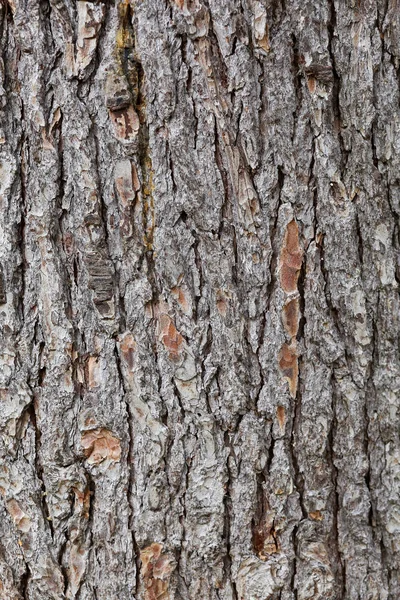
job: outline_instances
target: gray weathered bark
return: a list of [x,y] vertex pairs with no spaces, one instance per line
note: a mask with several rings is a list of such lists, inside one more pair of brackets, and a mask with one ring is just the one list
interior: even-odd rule
[[247,600],[398,600],[400,596],[400,363],[399,359],[400,69],[400,6],[398,0],[123,0],[110,1],[2,0],[0,11],[1,40],[0,187],[1,450],[0,593],[1,599],[157,600],[177,599]]

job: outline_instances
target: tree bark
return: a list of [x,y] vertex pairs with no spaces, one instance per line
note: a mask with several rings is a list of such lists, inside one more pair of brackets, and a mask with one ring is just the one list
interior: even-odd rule
[[0,9],[1,44],[0,83],[0,298],[1,342],[0,597],[6,600],[279,600],[398,600],[400,596],[400,483],[399,226],[400,204],[400,6],[397,0],[93,0],[1,0]]

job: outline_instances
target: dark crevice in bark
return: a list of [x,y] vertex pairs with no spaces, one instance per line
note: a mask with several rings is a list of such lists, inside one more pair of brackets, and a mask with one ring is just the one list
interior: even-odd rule
[[290,437],[289,449],[294,476],[294,482],[299,495],[299,501],[304,520],[308,518],[308,514],[304,502],[304,479],[298,462],[298,458],[295,449],[300,440],[301,405],[302,401],[302,380],[301,382],[303,360],[301,355],[298,360],[298,387],[296,396],[294,403],[292,422]]
[[390,581],[391,574],[390,561],[390,553],[386,547],[384,541],[382,534],[381,537],[379,545],[384,573],[388,582]]
[[[240,141],[240,123],[244,108],[243,103],[240,99],[239,109],[235,113],[235,118],[234,122],[232,126],[233,132],[233,136],[232,141],[233,145],[239,147]],[[232,101],[232,105],[236,104],[234,98],[235,94],[235,90],[231,91]]]
[[119,13],[120,25],[118,34],[122,42],[121,47],[117,50],[122,67],[134,105],[139,104],[139,95],[143,92],[142,87],[144,79],[144,73],[142,65],[136,49],[136,36],[134,28],[134,17],[133,6],[128,3],[121,3],[119,6]]
[[[59,567],[61,575],[62,574],[64,586],[63,593],[66,594],[68,589],[69,581],[69,571],[67,567],[63,563],[69,541],[69,533],[67,530],[64,540],[60,545],[60,547],[57,553],[57,560]],[[72,507],[71,511],[68,517],[69,519],[72,515]]]
[[357,208],[355,210],[355,227],[357,242],[358,255],[360,264],[360,268],[362,272],[363,269],[363,260],[364,256],[363,247],[363,238],[361,230],[360,220]]
[[104,197],[104,184],[101,171],[101,149],[99,143],[99,133],[93,117],[90,117],[91,123],[91,128],[89,137],[93,150],[93,164],[96,180],[96,186],[98,194],[98,200],[93,214],[89,214],[85,219],[85,224],[89,225],[93,222],[98,225],[101,232],[101,239],[91,243],[89,246],[90,250],[85,262],[89,275],[89,288],[93,290],[93,302],[101,316],[107,318],[108,314],[108,303],[118,298],[118,291],[116,288],[116,270],[114,265],[111,238],[109,233],[108,210]]
[[209,324],[207,328],[206,341],[202,348],[201,355],[201,365],[200,363],[201,375],[202,387],[207,393],[207,390],[204,382],[206,374],[206,367],[205,362],[212,353],[213,337],[211,324]]
[[177,188],[174,175],[174,169],[171,150],[170,149],[168,141],[166,141],[166,155],[168,158],[169,171],[170,171],[172,186],[172,192],[174,196],[176,193]]
[[252,400],[251,405],[251,409],[259,418],[258,403],[260,394],[265,382],[263,374],[263,370],[262,365],[260,358],[260,348],[264,334],[266,317],[265,312],[264,312],[259,320],[259,325],[258,329],[259,333],[258,338],[258,342],[256,352],[253,352],[249,339],[247,339],[248,347],[248,360],[250,363],[253,359],[257,362],[258,370],[259,381],[256,385],[249,383],[252,389],[249,395]]
[[299,52],[299,43],[294,33],[291,34],[292,54],[292,60],[293,82],[294,90],[296,98],[295,108],[292,113],[293,119],[293,129],[291,135],[292,146],[294,143],[299,116],[299,115],[303,100],[303,86],[301,64],[300,66],[301,58]]
[[[13,74],[11,70],[11,61],[14,55],[14,40],[10,32],[13,31],[14,25],[12,12],[8,3],[8,1],[0,10],[5,11],[2,15],[2,21],[1,25],[2,29],[0,33],[1,57],[3,61],[4,67],[2,75],[3,79],[3,85],[5,93],[5,97],[7,104],[10,108],[13,106]],[[21,109],[23,109],[23,104],[21,101]],[[17,50],[17,57],[19,54],[19,50]]]
[[[210,398],[208,393],[204,391],[204,396],[205,400],[206,408],[209,415],[214,417],[217,423],[219,424],[219,418],[214,416],[213,414],[210,403]],[[218,379],[219,375],[219,369],[218,367],[215,375],[215,379],[218,390],[219,392],[219,383]],[[202,375],[203,377],[203,372]]]
[[46,376],[46,367],[44,366],[38,370],[38,385],[41,386],[43,385],[44,380]]
[[199,119],[197,115],[196,103],[195,102],[193,98],[191,98],[193,108],[194,128],[193,132],[194,138],[194,144],[193,149],[197,149],[198,128],[199,123]]
[[224,192],[224,202],[221,204],[218,235],[221,241],[222,234],[233,227],[231,222],[232,204],[232,192],[228,177],[228,174],[224,166],[223,161],[219,138],[217,121],[214,116],[214,137],[215,159],[218,170],[219,171]]
[[330,8],[330,17],[327,25],[328,37],[328,49],[332,70],[333,80],[332,95],[332,107],[338,133],[338,138],[340,146],[341,164],[340,169],[341,175],[341,179],[343,179],[348,159],[350,153],[346,149],[342,132],[343,122],[340,105],[341,78],[338,72],[337,68],[335,55],[333,47],[333,40],[336,34],[337,28],[337,18],[335,6],[335,0],[328,0]]
[[338,486],[338,479],[339,471],[335,464],[335,452],[334,447],[338,429],[339,427],[336,410],[336,394],[335,371],[333,368],[331,376],[332,398],[332,418],[327,441],[329,452],[329,460],[331,469],[333,492],[333,507],[332,511],[333,521],[333,537],[337,559],[338,576],[339,576],[338,586],[341,586],[341,599],[344,600],[346,597],[346,567],[344,559],[342,558],[339,528],[339,511],[341,510],[340,497]]
[[314,229],[313,234],[313,238],[308,241],[307,247],[307,251],[312,241],[315,241],[318,248],[320,247],[319,237],[322,240],[322,234],[319,230],[318,213],[318,190],[317,185],[316,176],[314,172],[315,162],[315,149],[316,137],[313,137],[312,142],[312,150],[310,163],[309,168],[309,176],[308,185],[312,199],[313,209],[313,223]]
[[25,562],[26,571],[24,573],[21,577],[20,580],[19,587],[19,591],[23,599],[24,600],[29,600],[28,591],[29,583],[32,576],[28,563]]
[[28,411],[35,434],[35,472],[40,484],[40,505],[44,519],[48,526],[52,538],[54,538],[54,530],[46,498],[47,496],[47,491],[44,479],[44,469],[40,458],[41,446],[41,432],[37,422],[36,409],[35,407],[36,401],[34,398],[28,408]]
[[178,550],[177,557],[177,572],[179,577],[185,588],[185,594],[190,586],[189,585],[183,574],[184,569],[181,567],[183,558],[182,557],[183,544],[186,540],[186,532],[185,523],[187,519],[186,504],[186,495],[189,488],[189,476],[192,458],[188,456],[185,456],[185,463],[182,475],[180,497],[180,502],[182,509],[182,514],[179,515],[179,522],[182,528],[181,543]]
[[[25,313],[26,276],[29,265],[26,256],[26,250],[27,246],[26,233],[27,199],[27,185],[26,152],[28,152],[28,144],[24,133],[21,138],[20,153],[20,192],[21,196],[20,215],[18,238],[21,260],[21,288],[19,296],[20,314],[21,323],[24,323]],[[24,117],[23,102],[21,102],[21,115],[23,119]]]
[[320,231],[319,240],[316,236],[316,241],[319,252],[320,260],[320,264],[319,264],[324,283],[324,296],[328,309],[330,318],[331,318],[337,331],[343,340],[344,333],[338,309],[332,304],[330,289],[330,277],[329,272],[325,266],[324,234],[319,230],[318,209],[318,192],[317,187],[315,184],[313,197],[314,211],[314,217],[316,233]]
[[231,50],[229,56],[231,56],[235,54],[236,53],[237,43],[238,43],[238,39],[237,35],[234,35],[231,41]]
[[75,256],[73,259],[73,275],[75,287],[78,287],[79,283],[79,271],[78,264],[79,256]]
[[297,534],[298,532],[298,524],[293,529],[292,536],[293,552],[294,554],[292,562],[292,572],[290,584],[290,589],[292,590],[293,594],[295,600],[298,600],[297,584],[296,580],[297,574],[298,548]]
[[[376,169],[376,173],[379,177],[380,179],[382,178],[381,174],[379,170],[379,162],[377,154],[376,141],[376,130],[377,126],[375,121],[372,124],[370,137],[372,156],[373,163]],[[376,84],[375,83],[374,88],[375,89],[376,88]]]
[[187,76],[185,88],[187,93],[191,98],[191,91],[192,79],[193,75],[192,70],[188,62],[188,36],[184,33],[177,38],[181,40],[180,41],[181,61],[186,67],[188,71]]
[[305,309],[305,294],[304,292],[305,288],[305,284],[307,269],[307,264],[306,257],[304,257],[302,263],[297,284],[299,296],[299,308],[300,316],[297,334],[296,338],[299,342],[304,338],[304,333],[306,324]]
[[270,446],[269,444],[268,450],[266,463],[265,467],[265,471],[269,476],[271,471],[271,466],[273,458],[274,458],[275,444],[276,441],[273,435],[271,435]]
[[191,227],[191,233],[194,239],[192,246],[194,252],[195,264],[197,269],[199,280],[199,291],[194,298],[195,302],[194,307],[194,318],[196,322],[198,320],[199,310],[199,303],[203,295],[203,269],[202,264],[201,253],[199,250],[200,243],[200,239],[199,235],[195,229]]
[[[86,480],[86,486],[89,491],[90,496],[89,511],[87,524],[87,528],[89,545],[89,558],[87,563],[87,567],[89,567],[91,560],[96,560],[96,546],[93,532],[94,516],[95,509],[94,506],[96,490],[96,486],[95,481],[92,476],[90,472],[86,469],[84,469],[84,473]],[[82,589],[82,585],[86,579],[83,578],[80,583],[80,589]],[[88,574],[86,568],[86,576]]]
[[219,92],[218,82],[227,92],[228,86],[228,77],[227,66],[220,48],[218,38],[215,32],[213,22],[212,13],[210,10],[208,0],[203,0],[205,7],[206,5],[209,18],[209,28],[208,37],[210,44],[210,60],[212,68],[212,78],[217,84],[216,90],[218,98]]
[[239,600],[235,582],[232,576],[232,565],[231,542],[231,529],[232,507],[232,501],[231,497],[232,489],[232,475],[229,463],[230,458],[234,456],[231,439],[231,435],[228,431],[224,431],[224,441],[225,447],[230,451],[227,454],[226,465],[227,481],[225,485],[226,487],[226,492],[224,496],[224,529],[223,536],[226,543],[226,553],[224,559],[225,582],[229,582],[231,586],[233,600]]
[[238,265],[239,261],[238,254],[238,249],[236,229],[234,225],[232,225],[232,248],[234,261],[232,265],[232,282],[235,287],[237,287],[239,278],[238,273],[239,268]]
[[394,259],[395,263],[394,274],[399,290],[400,288],[400,216],[395,209],[392,203],[391,198],[391,191],[389,183],[386,180],[386,191],[387,205],[391,213],[393,220],[394,225],[393,229],[392,240],[392,244],[394,251]]
[[269,233],[271,244],[271,250],[270,261],[268,271],[270,279],[268,283],[266,293],[267,301],[265,310],[265,314],[267,313],[270,307],[274,290],[277,282],[276,273],[279,252],[276,246],[276,238],[279,230],[278,225],[278,221],[281,207],[283,202],[282,197],[282,193],[285,180],[284,172],[282,166],[278,164],[277,169],[277,192],[278,196],[275,208],[274,209],[274,219],[272,225],[270,225],[270,233]]
[[[369,366],[369,372],[365,387],[364,422],[364,451],[368,461],[368,468],[365,477],[365,481],[368,491],[370,506],[368,518],[368,523],[371,528],[372,532],[377,528],[381,536],[380,527],[377,522],[378,520],[378,514],[377,507],[374,502],[374,487],[372,479],[373,475],[373,463],[371,459],[371,450],[374,444],[370,437],[371,424],[370,417],[371,406],[377,405],[377,392],[375,384],[375,379],[376,369],[379,364],[379,341],[379,333],[377,327],[377,321],[380,309],[380,293],[378,290],[376,302],[376,315],[372,319],[372,338],[371,342],[372,350],[372,354]],[[384,569],[386,565],[382,556],[381,561]]]
[[107,253],[110,258],[111,253],[107,214],[107,206],[104,199],[104,186],[102,178],[100,165],[101,159],[101,150],[99,144],[99,138],[96,124],[92,118],[91,121],[91,138],[94,151],[93,158],[97,180],[96,182],[98,189],[98,196],[99,202],[98,209],[104,235],[104,243],[107,249]]
[[111,5],[107,2],[102,2],[101,5],[104,11],[102,23],[101,23],[97,37],[97,42],[93,58],[89,67],[88,74],[89,94],[99,68],[101,67],[102,62],[105,57],[102,52],[102,43],[105,38],[106,34],[107,22],[109,18]]
[[5,30],[7,26],[7,18],[8,14],[7,14],[10,9],[8,2],[3,2],[3,3],[0,7],[0,40],[2,40],[4,35],[6,35]]
[[267,137],[264,133],[263,120],[263,116],[266,112],[266,95],[264,86],[265,80],[265,68],[264,60],[257,59],[260,71],[257,81],[258,81],[259,91],[258,99],[259,101],[259,116],[260,130],[261,136],[258,157],[258,165],[255,172],[260,171],[262,162],[261,158],[267,150],[267,146],[268,142]]
[[[252,521],[252,536],[253,550],[258,557],[263,561],[268,560],[270,555],[280,551],[279,541],[276,534],[275,527],[275,522],[268,514],[269,507],[266,495],[268,488],[268,482],[264,470],[256,474],[256,480],[257,484],[256,493],[255,512]],[[268,470],[270,465],[266,466],[266,471]]]
[[[260,351],[264,340],[265,335],[265,331],[267,316],[267,312],[268,311],[264,310],[259,321],[257,350],[256,354],[259,368],[260,379],[260,383],[254,400],[255,404],[255,411],[258,417],[259,415],[258,407],[259,397],[262,389],[265,384],[264,370],[262,364],[260,355]],[[269,298],[270,294],[266,297]]]
[[66,222],[69,215],[69,211],[63,207],[65,196],[65,183],[67,178],[64,161],[64,141],[62,133],[63,129],[63,114],[61,110],[59,121],[52,126],[49,130],[48,137],[52,136],[55,137],[58,154],[57,174],[58,192],[55,204],[55,209],[58,214],[58,225],[54,242],[54,247],[60,247],[60,260],[64,284],[65,312],[68,321],[72,322],[73,311],[72,307],[73,303],[71,290],[72,286],[72,278],[77,286],[77,278],[76,265],[74,260],[71,274],[71,265],[70,250],[72,249],[67,247],[70,239],[70,235]]
[[[125,299],[124,295],[121,290],[120,276],[119,275],[118,287],[119,294],[118,295],[118,302],[119,324],[119,332],[122,333],[127,330],[127,316],[125,304]],[[117,271],[118,275],[120,273]]]
[[[182,398],[174,380],[173,381],[173,387],[180,413],[180,421],[183,425],[184,422],[186,413],[183,406],[182,402]],[[165,422],[168,423],[168,421]]]
[[134,425],[135,419],[130,405],[129,394],[125,386],[124,377],[122,370],[120,354],[117,345],[114,346],[114,354],[118,377],[123,394],[126,408],[126,417],[128,433],[127,446],[127,469],[128,473],[127,494],[127,503],[130,509],[129,520],[129,529],[131,533],[132,544],[134,553],[136,582],[135,594],[138,593],[140,581],[140,549],[136,540],[134,524],[134,507],[132,501],[134,494],[134,489],[133,482],[134,478],[133,467],[135,459],[133,442],[134,436]]

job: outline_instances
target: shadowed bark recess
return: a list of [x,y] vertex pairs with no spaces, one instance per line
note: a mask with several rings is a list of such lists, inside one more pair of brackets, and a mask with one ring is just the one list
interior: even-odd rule
[[0,5],[0,323],[0,600],[398,600],[400,596],[400,357],[399,349],[400,213],[400,6],[396,0],[92,0],[1,0]]

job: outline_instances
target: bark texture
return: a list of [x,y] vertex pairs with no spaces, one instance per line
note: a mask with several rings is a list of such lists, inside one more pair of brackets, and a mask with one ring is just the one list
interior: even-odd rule
[[0,71],[0,318],[1,322],[0,391],[0,597],[5,600],[398,600],[400,596],[400,364],[399,354],[400,76],[400,9],[399,0],[77,0],[2,0],[0,4],[1,52]]

